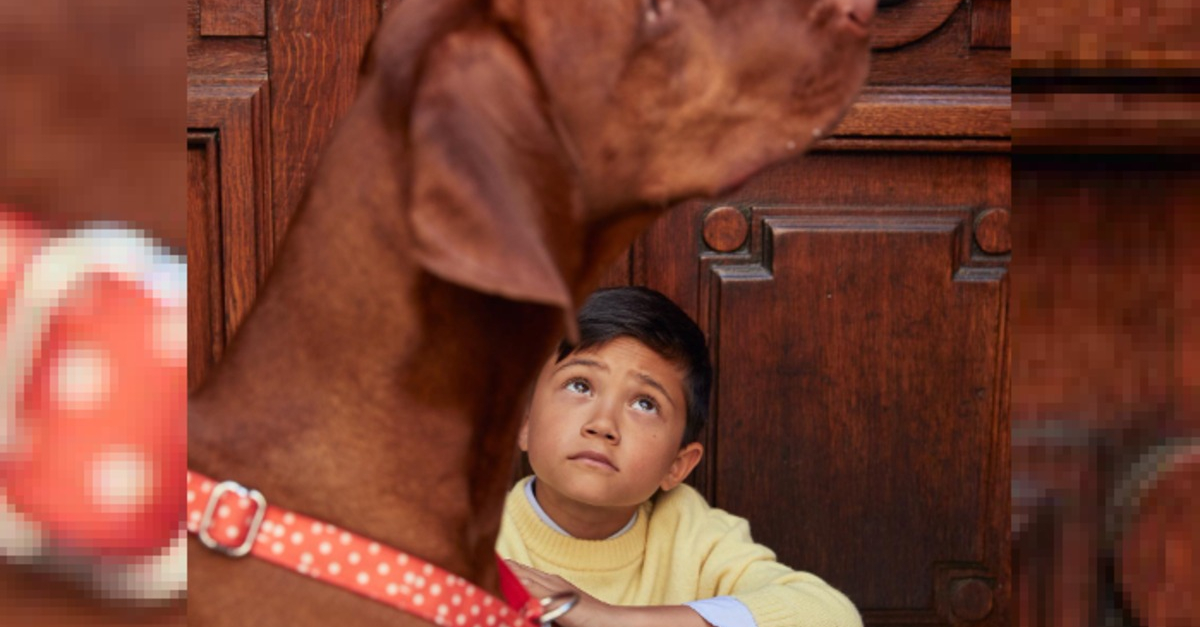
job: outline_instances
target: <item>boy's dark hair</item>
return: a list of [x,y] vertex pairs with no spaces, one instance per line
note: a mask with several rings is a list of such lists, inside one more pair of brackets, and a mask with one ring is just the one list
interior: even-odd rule
[[561,361],[573,352],[605,344],[620,337],[629,337],[643,344],[664,358],[682,367],[684,374],[683,384],[687,411],[685,428],[681,446],[696,441],[708,417],[712,379],[712,368],[704,335],[694,321],[665,295],[646,287],[613,287],[596,291],[584,304],[578,313],[580,343],[573,345],[565,340],[560,343],[556,361]]

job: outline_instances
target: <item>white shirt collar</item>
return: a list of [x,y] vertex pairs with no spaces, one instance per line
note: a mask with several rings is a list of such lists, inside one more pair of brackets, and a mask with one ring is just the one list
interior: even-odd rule
[[[548,516],[538,502],[534,492],[535,477],[526,483],[524,492],[530,504],[539,518],[546,524],[558,533],[571,537],[574,537],[565,530]],[[638,513],[636,509],[634,514],[625,526],[606,539],[609,540],[616,539],[631,529],[637,520]]]

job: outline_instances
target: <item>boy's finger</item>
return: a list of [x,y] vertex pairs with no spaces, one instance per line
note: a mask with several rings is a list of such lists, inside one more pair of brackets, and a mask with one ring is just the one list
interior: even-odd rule
[[527,567],[514,561],[510,560],[505,560],[506,564],[515,574],[520,575],[530,569],[527,568]]
[[542,575],[546,574],[534,568],[510,561],[509,564],[511,569],[519,576],[525,576],[533,574]]
[[556,587],[555,577],[532,568],[524,568],[516,573],[519,580],[528,587],[531,583],[547,589]]

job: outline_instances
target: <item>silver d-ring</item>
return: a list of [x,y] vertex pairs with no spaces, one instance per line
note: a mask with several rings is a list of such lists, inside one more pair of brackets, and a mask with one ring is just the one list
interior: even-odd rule
[[[541,598],[539,602],[544,611],[539,619],[542,626],[548,625],[560,618],[573,608],[579,602],[579,594],[573,591],[565,591]],[[555,603],[560,603],[555,606]]]

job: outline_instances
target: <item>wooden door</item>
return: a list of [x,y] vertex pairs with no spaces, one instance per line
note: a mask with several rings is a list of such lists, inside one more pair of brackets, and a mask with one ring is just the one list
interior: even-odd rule
[[[1008,1],[910,0],[882,3],[869,87],[836,132],[807,157],[763,173],[726,198],[684,203],[653,226],[609,273],[608,284],[644,284],[665,292],[697,319],[711,341],[717,372],[714,412],[703,438],[708,452],[691,481],[717,505],[750,519],[754,535],[793,567],[815,572],[851,596],[870,625],[1008,625],[1008,408],[1009,116]],[[368,2],[333,2],[267,0],[263,6],[224,0],[191,0],[190,156],[192,287],[193,384],[199,383],[249,305],[331,125],[348,102],[362,46],[382,6]]]
[[353,99],[359,62],[383,7],[380,0],[188,0],[188,81],[189,349],[189,383],[193,388],[202,381],[252,303],[273,258],[274,248],[283,235],[333,126]]

